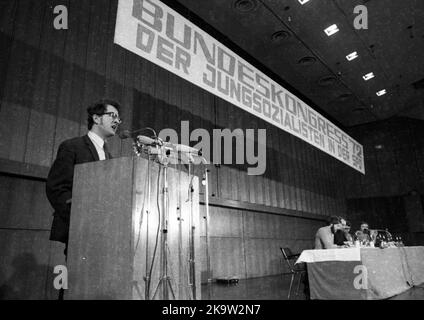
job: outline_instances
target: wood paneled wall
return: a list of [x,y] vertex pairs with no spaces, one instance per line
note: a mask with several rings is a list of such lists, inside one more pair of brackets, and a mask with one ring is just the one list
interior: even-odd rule
[[[420,198],[424,195],[424,124],[422,120],[397,117],[391,119],[372,124],[363,125],[352,128],[348,131],[364,145],[366,175],[364,176],[351,171],[345,170],[347,207],[348,213],[358,228],[361,220],[369,220],[373,227],[388,228],[394,232],[401,233],[410,245],[424,245],[424,213]],[[418,199],[419,205],[411,205],[411,201],[414,197]]]
[[420,120],[399,117],[377,123],[358,126],[350,129],[349,132],[356,137],[364,145],[366,175],[357,174],[349,170],[345,170],[346,184],[347,188],[345,192],[348,198],[377,197],[404,195],[414,190],[423,195],[424,193],[424,122]]
[[49,241],[50,227],[52,219],[52,212],[44,195],[45,183],[41,180],[24,178],[0,174],[0,299],[57,299],[58,294],[53,287],[54,276],[53,271],[55,265],[65,265],[63,251],[65,245]]
[[[310,235],[315,233],[317,229],[324,225],[322,221],[311,219],[252,211],[253,210],[229,209],[224,207],[210,206],[210,224],[209,224],[211,271],[213,279],[232,276],[242,279],[272,275],[288,272],[286,264],[282,259],[280,247],[289,247],[295,252],[301,252],[301,250],[313,248],[314,242]],[[200,212],[202,224],[201,234],[202,240],[202,281],[207,279],[206,270],[206,239],[205,232],[206,228],[205,215],[205,208],[203,205]]]
[[[237,206],[213,208],[212,217],[212,251],[215,275],[237,274],[244,278],[278,273],[279,245],[290,246],[297,250],[309,247],[316,229],[328,215],[346,213],[343,174],[345,169],[343,164],[302,141],[278,129],[114,44],[113,39],[118,0],[7,0],[0,3],[0,113],[1,118],[0,141],[0,167],[2,186],[0,221],[1,244],[2,270],[13,270],[11,261],[22,252],[40,252],[40,256],[34,255],[39,265],[46,269],[52,266],[48,258],[57,254],[49,251],[48,233],[52,211],[44,194],[44,180],[61,142],[65,139],[86,133],[86,107],[95,100],[106,97],[120,101],[122,105],[123,129],[134,129],[149,126],[159,131],[163,128],[173,128],[179,131],[181,121],[188,120],[192,131],[196,128],[267,129],[267,170],[263,176],[247,176],[246,166],[232,165],[210,166],[210,196],[217,201],[233,201]],[[66,5],[69,12],[69,30],[56,30],[53,26],[53,8],[57,5]],[[113,138],[111,142],[111,151],[116,156],[130,154],[130,143]],[[262,206],[257,212],[245,209],[251,204]],[[16,239],[22,239],[20,245],[29,244],[24,249],[15,247]],[[289,215],[277,210],[271,208],[290,210]]]

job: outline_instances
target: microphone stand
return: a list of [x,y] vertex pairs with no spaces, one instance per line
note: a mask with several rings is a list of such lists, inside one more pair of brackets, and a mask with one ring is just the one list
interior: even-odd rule
[[[195,245],[194,241],[195,237],[195,227],[193,224],[193,217],[194,213],[193,206],[193,194],[194,190],[193,185],[194,172],[192,178],[192,164],[194,161],[192,153],[188,152],[188,160],[189,182],[190,180],[189,189],[190,213],[190,226],[191,233],[189,234],[189,238],[190,258],[189,262],[190,268],[190,284],[192,287],[193,299],[196,300],[196,276],[195,253]],[[211,281],[210,276],[210,266],[209,243],[209,236],[208,232],[209,214],[208,191],[207,183],[206,185],[206,244],[207,265],[208,283],[212,282]],[[198,156],[195,157],[200,157],[204,163],[207,163],[205,158]],[[206,184],[208,179],[207,174],[207,167],[205,170],[206,180]],[[210,285],[209,288],[210,291]]]
[[192,158],[189,153],[188,159],[189,189],[190,212],[189,223],[190,232],[189,235],[189,245],[190,251],[189,249],[190,257],[189,255],[190,277],[190,284],[189,284],[192,288],[192,292],[193,300],[196,300],[196,288],[195,265],[195,252],[194,239],[195,227],[193,224],[193,194],[194,190],[192,182],[191,172]]
[[168,190],[168,180],[167,182],[168,159],[166,153],[163,158],[158,161],[163,165],[164,173],[163,184],[164,182],[163,191],[163,207],[162,232],[162,237],[161,241],[162,243],[161,247],[162,259],[162,269],[161,273],[162,275],[154,292],[153,301],[155,297],[161,284],[162,286],[162,293],[163,295],[162,300],[169,300],[168,286],[171,292],[172,297],[175,301],[175,296],[170,279],[168,272],[168,228],[169,208],[168,197],[169,199]]
[[[183,243],[182,245],[183,234],[182,230],[183,226],[182,207],[181,200],[182,196],[181,187],[178,188],[177,206],[177,210],[178,230],[178,265],[180,283],[182,278],[184,278],[183,265]],[[179,297],[183,297],[183,286],[180,285],[178,289],[179,289]],[[179,181],[181,181],[182,177],[181,176],[182,171],[178,170],[179,177]]]
[[148,155],[147,176],[148,174],[147,181],[147,199],[146,222],[146,247],[145,252],[146,250],[145,271],[145,278],[144,276],[145,284],[145,299],[148,300],[150,299],[150,287],[149,264],[149,224],[150,202],[151,184],[150,161],[151,151],[149,146],[148,151]]
[[[155,153],[159,157],[157,157],[159,164],[163,166],[163,172],[164,176],[163,181],[163,195],[162,218],[161,220],[162,224],[161,251],[161,277],[156,288],[152,299],[154,300],[161,284],[162,286],[163,300],[168,300],[168,285],[171,292],[173,299],[175,299],[174,293],[168,272],[168,230],[169,208],[168,179],[167,175],[169,158],[168,160],[168,155],[162,143],[160,144],[156,141],[152,140],[151,144],[147,143],[138,137],[134,141],[133,149],[137,156],[140,156],[142,151],[140,149],[141,146],[148,146],[148,204],[148,208],[150,208],[150,193],[151,185],[149,168],[150,170],[150,156],[152,153],[152,146],[156,147]],[[145,288],[145,299],[150,300],[150,279],[148,267],[149,253],[148,230],[148,220],[149,214],[147,214],[146,253],[146,273],[145,280],[147,284]],[[153,129],[147,128],[147,129],[151,130],[155,133]],[[160,211],[159,212],[159,219],[161,218]],[[160,141],[155,134],[155,138]]]
[[204,171],[205,183],[205,198],[206,214],[205,221],[206,247],[207,269],[208,284],[208,288],[209,300],[211,297],[211,289],[212,279],[211,274],[210,259],[209,246],[210,242],[209,233],[209,223],[210,219],[209,212],[209,198],[208,177],[208,173],[209,171],[206,166]]

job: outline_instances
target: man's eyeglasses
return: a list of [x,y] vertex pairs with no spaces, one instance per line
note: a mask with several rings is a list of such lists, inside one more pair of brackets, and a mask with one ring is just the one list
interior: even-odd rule
[[120,115],[115,114],[117,113],[111,112],[106,112],[100,115],[106,115],[110,116],[113,120],[117,120],[120,124],[122,121],[119,116]]

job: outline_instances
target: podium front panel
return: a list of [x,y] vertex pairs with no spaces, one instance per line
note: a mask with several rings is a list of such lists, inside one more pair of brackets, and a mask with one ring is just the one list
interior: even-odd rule
[[101,161],[77,165],[75,169],[67,266],[69,279],[69,288],[65,293],[65,299],[125,299],[144,300],[201,299],[200,278],[200,263],[199,186],[197,177],[190,176],[178,167],[172,166],[166,167],[156,162],[139,157],[133,157]]

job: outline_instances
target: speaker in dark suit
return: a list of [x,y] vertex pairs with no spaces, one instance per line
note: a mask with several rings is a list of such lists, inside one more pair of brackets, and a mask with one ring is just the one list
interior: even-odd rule
[[46,194],[49,201],[54,209],[53,220],[50,237],[50,240],[68,243],[69,230],[74,170],[75,165],[83,163],[97,161],[112,158],[110,154],[107,150],[105,142],[107,138],[115,135],[121,121],[119,117],[119,110],[120,106],[117,102],[109,100],[101,100],[88,107],[87,111],[88,115],[88,127],[89,131],[88,135],[67,140],[61,143],[58,149],[57,156],[49,172],[46,184]]

